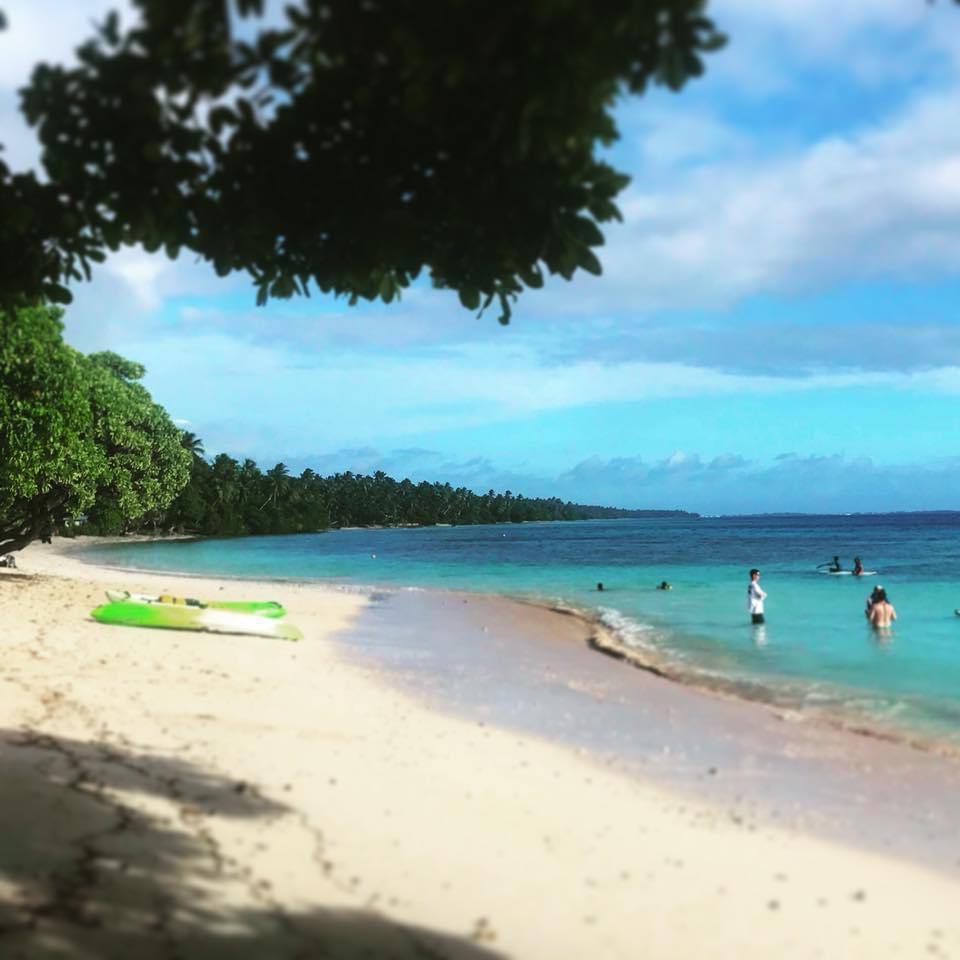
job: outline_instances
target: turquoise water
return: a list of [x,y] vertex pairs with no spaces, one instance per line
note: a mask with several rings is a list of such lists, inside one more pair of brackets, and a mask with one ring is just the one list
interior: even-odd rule
[[[960,513],[855,517],[771,517],[628,520],[441,528],[333,531],[317,535],[102,545],[90,549],[93,559],[116,566],[277,579],[320,579],[351,584],[452,588],[524,596],[582,607],[600,615],[628,643],[687,678],[801,710],[835,713],[882,728],[960,743],[960,619],[953,612],[960,604]],[[863,615],[865,597],[877,582],[885,587],[900,616],[893,630],[881,635],[869,628]],[[767,624],[751,627],[744,602],[749,567],[759,566],[767,593]],[[867,578],[819,575],[814,568],[838,553],[848,570],[856,554],[879,575]],[[663,578],[674,584],[670,592],[654,589]]]

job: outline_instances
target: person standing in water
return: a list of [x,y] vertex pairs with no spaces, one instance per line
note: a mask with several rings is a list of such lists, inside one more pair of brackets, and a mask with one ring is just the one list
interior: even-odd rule
[[870,623],[874,628],[888,628],[898,618],[895,609],[888,599],[885,591],[882,587],[878,587],[872,596],[874,601],[869,605],[867,616]]
[[870,618],[872,606],[878,599],[880,595],[884,590],[883,586],[878,584],[873,589],[866,599],[865,610],[865,617]]
[[760,571],[754,567],[749,573],[750,578],[747,589],[747,604],[752,624],[761,624],[765,623],[764,612],[764,601],[767,595],[765,591],[759,586]]

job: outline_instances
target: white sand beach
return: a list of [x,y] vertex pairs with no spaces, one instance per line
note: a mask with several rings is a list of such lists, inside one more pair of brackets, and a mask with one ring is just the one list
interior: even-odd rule
[[[954,873],[798,830],[730,817],[726,808],[673,791],[655,781],[605,767],[576,751],[534,736],[442,713],[398,686],[367,661],[352,658],[345,640],[368,600],[362,595],[321,587],[124,573],[80,563],[59,543],[31,546],[19,556],[20,569],[0,571],[0,746],[3,762],[0,796],[0,955],[6,958],[449,957],[586,958],[903,957],[960,956],[960,861]],[[226,599],[246,597],[281,600],[304,635],[303,642],[105,626],[88,617],[107,587]],[[575,635],[580,621],[544,612],[559,634]],[[748,798],[753,785],[745,775],[738,787]]]

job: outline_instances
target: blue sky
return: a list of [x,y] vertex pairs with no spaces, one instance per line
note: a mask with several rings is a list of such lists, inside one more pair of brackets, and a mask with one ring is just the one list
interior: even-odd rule
[[[418,287],[395,306],[357,306],[321,297],[257,307],[245,276],[218,279],[204,265],[126,249],[79,287],[67,316],[67,340],[82,350],[112,349],[147,365],[147,386],[172,415],[204,439],[207,451],[253,457],[266,468],[281,460],[294,469],[371,471],[632,507],[683,508],[705,512],[838,511],[960,508],[955,479],[960,461],[960,122],[960,9],[945,0],[716,0],[709,11],[731,37],[730,47],[709,59],[707,76],[677,95],[659,91],[618,105],[621,138],[609,156],[634,179],[620,201],[625,223],[607,229],[603,277],[554,282],[521,298],[509,328],[461,310],[454,295]],[[36,143],[16,115],[15,92],[37,59],[63,60],[109,3],[5,0],[11,29],[0,35],[0,121],[8,164],[19,168],[36,162]]]

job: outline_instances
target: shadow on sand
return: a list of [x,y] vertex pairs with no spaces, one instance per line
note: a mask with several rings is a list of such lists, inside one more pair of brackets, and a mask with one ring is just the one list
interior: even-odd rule
[[[210,823],[258,819],[263,845],[270,845],[270,822],[292,814],[288,807],[260,795],[250,785],[213,774],[183,760],[95,742],[86,742],[0,729],[0,955],[7,960],[120,960],[175,960],[243,958],[463,958],[487,960],[500,956],[469,940],[399,923],[373,911],[325,908],[322,902],[302,913],[286,911],[254,865],[238,862],[222,852]],[[316,834],[317,852],[322,851],[322,836]]]

